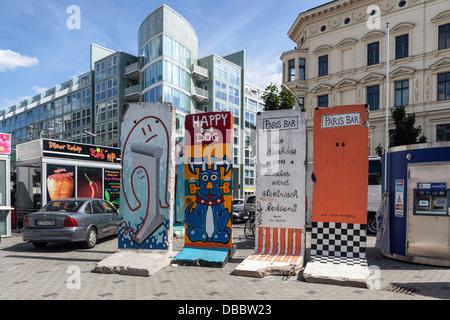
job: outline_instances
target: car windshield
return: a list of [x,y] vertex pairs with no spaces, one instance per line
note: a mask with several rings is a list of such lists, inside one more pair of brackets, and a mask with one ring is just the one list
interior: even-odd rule
[[69,201],[55,200],[57,201],[52,201],[46,204],[40,211],[43,212],[76,212],[83,203],[82,201],[75,201],[73,200]]

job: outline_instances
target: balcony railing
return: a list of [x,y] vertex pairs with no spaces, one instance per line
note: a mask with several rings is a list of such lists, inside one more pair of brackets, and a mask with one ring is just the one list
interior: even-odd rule
[[140,75],[139,64],[140,63],[136,62],[132,64],[125,67],[124,71],[124,75],[125,77],[136,81],[138,80]]
[[135,85],[124,89],[124,96],[127,100],[135,102],[139,101],[140,91],[140,87],[139,85]]
[[196,101],[198,103],[204,103],[208,101],[209,101],[209,91],[203,89],[198,87],[194,87],[193,89],[194,89],[192,93],[193,97]]
[[198,65],[193,64],[191,68],[192,74],[192,75],[197,82],[201,82],[206,81],[209,79],[209,70]]

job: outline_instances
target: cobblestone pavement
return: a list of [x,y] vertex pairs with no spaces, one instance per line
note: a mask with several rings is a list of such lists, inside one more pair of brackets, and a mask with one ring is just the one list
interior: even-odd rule
[[[40,250],[29,243],[23,242],[20,233],[13,233],[12,238],[4,238],[0,244],[0,299],[67,300],[108,300],[112,299],[123,300],[145,299],[154,300],[319,300],[339,299],[352,300],[405,300],[450,299],[450,268],[420,265],[399,261],[384,257],[374,247],[375,237],[369,236],[367,255],[368,265],[380,267],[381,283],[380,289],[369,289],[332,285],[308,283],[302,280],[301,274],[285,279],[280,276],[268,276],[264,278],[254,278],[231,275],[238,264],[253,252],[254,243],[243,238],[243,224],[236,224],[233,229],[233,242],[237,247],[236,255],[222,268],[169,266],[150,277],[137,277],[120,275],[100,274],[93,272],[96,263],[114,253],[117,248],[117,238],[102,239],[94,249],[82,249],[78,244],[50,245]],[[174,239],[174,255],[185,245],[183,236]],[[307,230],[307,249],[309,246],[310,230]],[[411,289],[401,293],[401,288]],[[79,270],[80,277],[74,278]],[[75,285],[78,278],[80,287]]]

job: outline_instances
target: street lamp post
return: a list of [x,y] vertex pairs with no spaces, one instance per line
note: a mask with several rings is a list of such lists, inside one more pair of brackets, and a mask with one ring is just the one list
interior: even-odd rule
[[281,85],[281,86],[290,92],[294,97],[297,101],[301,110],[304,111],[304,103],[303,105],[294,93],[293,93],[291,89],[289,89],[286,85],[282,84]]
[[110,146],[110,143],[105,139],[100,136],[89,131],[85,129],[82,132],[94,138],[98,138],[105,142],[106,144],[106,146]]

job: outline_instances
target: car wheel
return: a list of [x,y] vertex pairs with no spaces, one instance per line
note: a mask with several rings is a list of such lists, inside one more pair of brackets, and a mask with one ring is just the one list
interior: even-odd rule
[[48,244],[45,242],[32,242],[33,245],[37,248],[43,248]]
[[87,233],[86,240],[87,241],[83,242],[83,247],[89,249],[93,248],[96,244],[98,239],[97,236],[97,232],[95,228],[93,227],[91,227],[88,231]]
[[372,234],[376,234],[377,232],[377,221],[375,215],[371,215],[368,220],[367,228],[369,233]]

